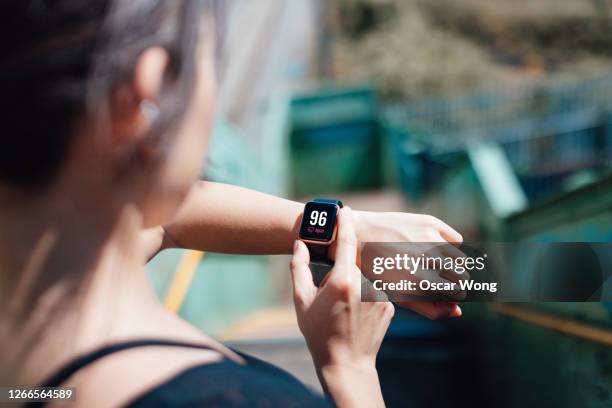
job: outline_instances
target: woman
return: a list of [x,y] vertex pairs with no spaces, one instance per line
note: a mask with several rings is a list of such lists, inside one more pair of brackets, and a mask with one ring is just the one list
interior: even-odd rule
[[[143,260],[169,240],[166,231],[180,244],[210,250],[253,253],[290,252],[299,204],[219,185],[201,185],[189,194],[205,150],[215,100],[215,1],[97,0],[13,0],[2,3],[0,75],[0,105],[6,141],[0,152],[0,327],[1,361],[0,384],[8,386],[75,386],[78,406],[326,405],[327,401],[313,394],[285,372],[223,346],[161,307],[144,274]],[[337,406],[375,406],[383,404],[373,361],[394,310],[389,303],[359,303],[359,272],[356,262],[358,240],[402,237],[401,227],[424,222],[426,239],[452,239],[453,230],[428,217],[353,213],[347,207],[339,216],[338,244],[335,250],[336,263],[323,289],[314,288],[308,267],[308,253],[303,243],[295,241],[291,265],[296,312],[323,387]],[[215,196],[231,201],[251,200],[241,216],[231,215],[216,203]],[[420,309],[432,314],[459,314],[454,305],[423,304]],[[239,236],[241,231],[275,232],[260,244]],[[355,219],[366,220],[356,232]]]

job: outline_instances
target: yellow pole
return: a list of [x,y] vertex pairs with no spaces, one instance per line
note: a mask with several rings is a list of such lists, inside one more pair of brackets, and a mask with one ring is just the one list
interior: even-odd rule
[[181,259],[165,294],[163,303],[166,308],[174,313],[178,313],[182,305],[199,264],[204,256],[204,252],[190,250],[186,250]]
[[599,327],[584,323],[574,321],[566,318],[555,316],[545,312],[529,310],[524,309],[518,306],[507,304],[497,304],[493,306],[493,310],[500,314],[514,318],[540,327],[558,332],[585,340],[602,344],[608,346],[612,346],[612,330],[604,327]]

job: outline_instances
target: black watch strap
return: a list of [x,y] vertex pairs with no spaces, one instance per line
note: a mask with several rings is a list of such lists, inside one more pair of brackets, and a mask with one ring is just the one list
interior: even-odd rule
[[334,262],[328,258],[329,245],[321,245],[306,243],[310,254],[310,268],[315,286],[319,287],[327,274],[333,266]]
[[339,200],[333,199],[320,198],[316,198],[311,201],[322,203],[329,203],[337,205],[341,208],[343,207],[343,203]]
[[311,243],[305,243],[308,249],[310,254],[310,263],[314,264],[318,264],[330,267],[332,267],[334,263],[332,260],[330,260],[328,255],[329,245],[323,245]]

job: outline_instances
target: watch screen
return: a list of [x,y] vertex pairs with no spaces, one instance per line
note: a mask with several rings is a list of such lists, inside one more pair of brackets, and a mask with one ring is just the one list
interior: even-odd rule
[[326,203],[309,202],[305,206],[300,232],[300,238],[310,240],[328,242],[332,239],[336,220],[337,210],[338,209],[337,205],[330,203]]

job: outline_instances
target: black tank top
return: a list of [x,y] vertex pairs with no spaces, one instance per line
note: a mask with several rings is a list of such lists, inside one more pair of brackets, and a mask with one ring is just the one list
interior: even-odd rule
[[[327,400],[311,392],[292,375],[281,369],[249,355],[239,353],[245,360],[247,365],[240,365],[226,358],[218,362],[193,366],[130,401],[126,407],[224,407],[274,407],[278,406],[289,407],[328,407],[332,404]],[[202,349],[210,349],[207,345],[154,339],[124,342],[106,346],[73,360],[48,379],[41,387],[59,387],[78,371],[100,359],[117,352],[140,347],[157,346],[180,347]],[[26,408],[43,407],[46,403],[39,402],[27,404]],[[76,395],[78,403],[78,389]]]

